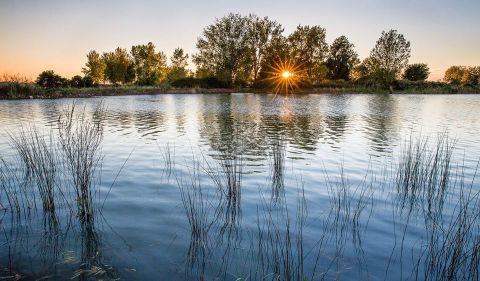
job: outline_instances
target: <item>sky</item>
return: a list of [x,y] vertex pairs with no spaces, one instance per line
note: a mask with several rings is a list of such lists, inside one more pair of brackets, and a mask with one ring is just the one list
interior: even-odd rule
[[264,0],[220,1],[178,0],[174,1],[128,0],[85,0],[79,1],[55,0],[0,0],[0,73],[20,74],[34,79],[42,70],[51,69],[63,76],[70,77],[80,73],[86,61],[86,54],[91,50],[110,51],[118,47],[129,49],[133,45],[152,42],[170,57],[175,47],[182,47],[190,54],[195,53],[195,44],[204,27],[230,12],[245,14],[254,13],[277,21],[285,27],[285,35],[289,34],[299,25],[319,25],[327,29],[327,43],[344,34],[354,44],[361,59],[366,58],[383,30],[396,29],[411,42],[412,54],[409,63],[428,63],[431,71],[430,80],[441,79],[445,70],[452,65],[480,65],[480,0],[340,0],[332,1],[314,0],[268,1]]

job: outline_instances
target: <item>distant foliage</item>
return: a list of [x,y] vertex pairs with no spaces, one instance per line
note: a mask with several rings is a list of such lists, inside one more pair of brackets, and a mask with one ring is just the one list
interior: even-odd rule
[[53,70],[46,70],[39,74],[38,78],[35,80],[36,84],[44,88],[56,88],[61,87],[68,86],[68,80],[64,78],[59,75],[55,74]]
[[212,24],[205,28],[202,35],[197,42],[197,47],[198,51],[193,57],[193,61],[202,76],[213,75],[219,79],[232,85],[250,83],[259,79],[262,68],[266,66],[265,61],[268,55],[268,50],[273,42],[278,41],[283,31],[283,27],[275,21],[266,18],[261,18],[255,15],[243,16],[239,14],[230,14],[217,20]]
[[135,66],[131,58],[126,50],[121,48],[117,48],[114,52],[108,52],[103,54],[102,58],[106,65],[105,72],[105,77],[113,84],[124,84],[132,82],[135,80]]
[[395,80],[400,74],[403,69],[407,66],[411,51],[410,46],[410,42],[405,39],[403,35],[397,32],[397,30],[391,30],[387,32],[383,31],[375,46],[371,51],[369,59],[364,63],[369,70],[369,75],[375,80],[381,83],[388,84]]
[[171,58],[170,57],[171,64],[168,70],[167,76],[167,80],[171,82],[176,80],[183,79],[190,75],[190,71],[187,69],[188,65],[188,58],[189,58],[188,54],[186,54],[182,48],[176,48]]
[[188,77],[186,78],[180,79],[175,81],[170,84],[174,87],[181,88],[207,88],[205,89],[214,88],[228,88],[229,86],[228,82],[222,81],[220,80],[215,77],[210,77],[198,78]]
[[83,77],[79,75],[75,75],[70,79],[69,83],[68,83],[70,87],[79,88],[85,88],[92,87],[95,85],[93,79],[89,76],[87,76]]
[[329,78],[335,80],[342,79],[347,81],[350,80],[351,72],[355,65],[359,63],[358,55],[354,49],[354,45],[348,41],[348,40],[344,35],[334,40],[334,41],[330,47],[328,57],[326,62],[329,72]]
[[92,79],[94,84],[97,84],[102,82],[105,81],[105,75],[106,65],[105,61],[101,56],[100,54],[93,50],[87,54],[87,62],[82,70],[84,74]]
[[[132,63],[136,78],[136,83],[140,85],[157,85],[161,81],[165,79],[167,72],[166,55],[162,52],[155,52],[155,45],[150,42],[146,45],[142,45],[132,46],[131,51]],[[132,80],[126,82],[134,81]]]
[[478,85],[480,78],[480,66],[473,67],[461,66],[452,66],[447,69],[444,76],[444,80],[450,84],[459,85],[461,84],[466,85],[474,86]]
[[299,25],[295,31],[290,35],[288,36],[289,50],[289,57],[294,60],[295,64],[300,66],[305,70],[308,80],[313,83],[320,81],[326,78],[326,68],[323,61],[327,58],[328,46],[326,42],[326,30],[319,26],[303,26]]
[[412,81],[423,81],[427,79],[430,73],[429,68],[427,64],[419,63],[421,64],[412,64],[407,66],[403,74],[403,78]]

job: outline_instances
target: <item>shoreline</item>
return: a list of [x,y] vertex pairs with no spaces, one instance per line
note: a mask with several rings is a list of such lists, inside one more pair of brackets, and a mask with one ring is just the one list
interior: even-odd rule
[[[108,87],[86,88],[59,88],[55,89],[33,88],[35,90],[18,93],[0,94],[0,100],[49,99],[74,98],[86,98],[95,97],[149,95],[174,94],[222,94],[243,93],[266,94],[276,94],[270,90],[266,89],[238,88],[234,89],[230,88],[177,88],[145,87],[135,86],[131,87],[128,86],[124,87]],[[299,89],[289,94],[303,95],[308,94],[390,94],[390,90],[374,88],[353,87],[351,88],[332,88],[327,87],[323,88]],[[472,94],[470,95],[480,94],[480,88],[467,88],[436,87],[432,88],[428,88],[397,90],[393,90],[392,94],[405,95],[439,95]],[[278,93],[280,96],[285,94]]]

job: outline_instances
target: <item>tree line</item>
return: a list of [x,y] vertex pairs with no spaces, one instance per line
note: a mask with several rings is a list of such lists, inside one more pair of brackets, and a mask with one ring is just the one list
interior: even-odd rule
[[[389,86],[396,80],[425,81],[429,75],[429,67],[423,63],[409,64],[411,53],[410,42],[396,30],[383,31],[366,59],[360,60],[353,43],[345,36],[337,37],[330,46],[326,41],[326,29],[320,26],[299,25],[291,34],[285,35],[283,26],[275,20],[251,14],[246,16],[231,13],[206,26],[196,44],[197,52],[191,57],[196,69],[195,73],[188,69],[189,55],[181,48],[176,48],[168,63],[165,53],[157,50],[153,43],[133,46],[129,50],[118,48],[110,52],[99,53],[93,49],[87,55],[87,62],[82,70],[84,77],[76,76],[69,80],[63,78],[50,71],[41,72],[36,82],[43,87],[56,87],[68,85],[74,87],[87,87],[99,84],[116,84],[156,85],[169,84],[175,86],[191,86],[202,81],[209,85],[229,87],[238,86],[266,87],[270,78],[280,68],[292,68],[305,84],[314,85],[326,80],[356,81],[370,85]],[[477,85],[480,75],[479,67],[467,67],[453,66],[446,71],[444,80],[454,84],[462,84]]]

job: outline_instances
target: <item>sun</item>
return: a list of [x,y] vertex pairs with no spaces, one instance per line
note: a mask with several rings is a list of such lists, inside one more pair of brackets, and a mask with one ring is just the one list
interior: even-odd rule
[[284,70],[281,74],[282,78],[287,79],[291,78],[293,75],[293,73],[288,70]]
[[305,83],[307,77],[303,68],[292,59],[278,59],[274,64],[269,66],[270,70],[267,72],[268,76],[263,81],[269,82],[275,94],[289,94],[294,93],[296,89],[300,88],[301,84]]
[[266,80],[270,81],[273,87],[275,94],[279,93],[288,94],[294,92],[295,89],[299,88],[301,83],[305,80],[304,70],[299,65],[288,59],[284,59],[276,62],[275,65],[270,66],[271,70],[269,73],[269,76]]

